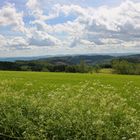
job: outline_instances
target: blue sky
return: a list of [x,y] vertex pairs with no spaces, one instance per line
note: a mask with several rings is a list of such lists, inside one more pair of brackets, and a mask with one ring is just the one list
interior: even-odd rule
[[128,53],[135,52],[140,53],[140,0],[0,0],[0,57],[30,56],[45,55],[68,54],[98,53]]

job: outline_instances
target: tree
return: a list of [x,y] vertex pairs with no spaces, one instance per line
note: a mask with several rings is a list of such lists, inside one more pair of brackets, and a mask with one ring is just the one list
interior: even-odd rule
[[67,66],[66,65],[65,72],[69,72],[76,73],[77,71],[75,66]]
[[84,60],[81,60],[79,66],[79,71],[80,73],[84,73],[88,72],[88,67]]
[[101,68],[99,65],[97,65],[94,67],[94,71],[97,73],[99,73],[99,72]]

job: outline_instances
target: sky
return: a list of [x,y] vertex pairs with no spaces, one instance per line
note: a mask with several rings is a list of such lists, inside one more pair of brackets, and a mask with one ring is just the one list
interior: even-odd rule
[[31,56],[73,54],[93,54],[98,53],[102,54],[107,53],[140,53],[140,0],[0,0],[0,57],[12,57]]

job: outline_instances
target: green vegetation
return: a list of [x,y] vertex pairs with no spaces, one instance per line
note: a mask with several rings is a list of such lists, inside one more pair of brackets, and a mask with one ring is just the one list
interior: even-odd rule
[[36,61],[18,61],[16,62],[0,62],[0,70],[4,70],[17,71],[37,71],[41,72],[39,71],[48,72],[62,72],[79,73],[88,73],[91,69],[92,71],[92,67],[88,65],[83,61],[82,60],[79,64],[75,65],[61,64],[52,64],[45,61],[46,62]]
[[1,140],[14,139],[48,140],[96,140],[139,140],[140,138],[140,77],[138,76],[115,75],[109,74],[79,74],[49,73],[41,72],[43,73],[35,72],[1,72],[0,73],[0,136]]
[[140,63],[135,63],[129,62],[125,60],[113,60],[112,63],[112,68],[117,72],[115,73],[124,74],[131,74],[140,75]]
[[109,74],[113,74],[114,72],[114,70],[110,68],[102,68],[104,69],[100,69],[99,73]]
[[[104,69],[108,70],[104,73],[111,71],[109,72],[113,71],[114,73],[121,74],[127,74],[140,75],[140,55],[133,55],[121,57],[119,57],[96,55],[91,56],[89,55],[82,55],[78,56],[68,56],[58,57],[54,57],[43,59],[34,60],[26,61],[5,62],[0,62],[0,70],[17,71],[26,71],[53,72],[58,72],[77,73],[101,73],[105,70]],[[113,70],[110,71],[110,68],[111,69]]]

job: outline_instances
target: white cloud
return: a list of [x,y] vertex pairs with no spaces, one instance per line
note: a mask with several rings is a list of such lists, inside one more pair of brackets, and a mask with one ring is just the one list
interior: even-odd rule
[[0,49],[3,50],[8,50],[6,51],[11,50],[18,50],[29,49],[29,48],[27,40],[22,37],[11,37],[13,38],[9,37],[5,37],[1,35],[0,36]]
[[82,45],[94,47],[96,44],[93,42],[86,40],[80,40],[80,42]]
[[13,29],[16,30],[23,32],[25,31],[23,19],[23,13],[21,12],[17,12],[14,6],[14,4],[7,3],[7,4],[0,9],[0,26],[6,26],[8,25],[13,26]]
[[136,41],[139,39],[140,35],[140,3],[135,3],[131,1],[127,0],[117,7],[109,7],[105,6],[97,8],[83,8],[77,5],[61,5],[59,4],[55,5],[46,17],[46,19],[55,19],[55,18],[60,16],[62,12],[65,16],[72,14],[76,15],[76,20],[72,21],[68,21],[62,24],[50,25],[48,25],[42,20],[35,21],[34,24],[36,24],[39,30],[46,30],[46,31],[55,33],[60,32],[64,32],[68,34],[70,36],[66,36],[66,39],[68,39],[68,43],[67,46],[71,41],[70,47],[80,45],[80,40],[84,40],[87,42],[93,42],[97,45],[95,46],[101,45],[105,45],[116,44],[121,45],[122,43],[123,42],[131,40]]
[[[138,41],[140,37],[140,3],[134,3],[131,1],[125,1],[127,2],[123,2],[119,7],[108,8],[110,7],[101,7],[96,9],[92,8],[78,8],[74,6],[72,7],[64,7],[65,10],[63,10],[71,13],[72,11],[78,14],[77,18],[72,24],[78,23],[77,24],[77,29],[79,29],[79,27],[83,25],[82,33],[80,38],[91,42],[95,42],[97,45],[95,46],[102,45],[109,46],[114,39],[115,43],[119,45],[123,42],[134,41]],[[100,39],[109,40],[109,42],[104,42],[99,40],[102,40]],[[68,26],[65,28],[69,28],[73,26]],[[72,42],[72,44],[76,44],[77,47],[77,43]],[[71,8],[71,10],[68,9]],[[73,40],[76,41],[78,40]]]
[[4,36],[0,35],[0,46],[1,48],[6,45],[6,40]]
[[29,45],[34,46],[57,46],[61,45],[61,41],[54,37],[50,35],[46,32],[35,30],[33,30],[32,33],[32,35],[29,39]]
[[26,5],[30,10],[31,11],[31,15],[32,15],[36,18],[41,20],[45,20],[46,19],[46,15],[43,14],[43,9],[42,8],[43,4],[41,3],[44,3],[44,0],[39,0],[41,1],[37,0],[28,0],[26,4]]
[[[140,2],[136,2],[128,0],[124,1],[120,5],[112,7],[106,6],[101,6],[96,8],[92,7],[82,7],[79,5],[70,4],[74,1],[71,1],[68,5],[66,0],[63,0],[63,2],[58,1],[44,0],[28,0],[26,4],[28,10],[28,14],[30,14],[25,16],[35,17],[30,21],[26,21],[26,25],[23,21],[24,12],[18,12],[13,4],[7,4],[0,9],[0,26],[11,26],[18,31],[23,33],[23,36],[17,35],[12,37],[0,36],[1,46],[7,46],[11,46],[11,48],[24,49],[29,48],[33,51],[36,51],[37,46],[43,54],[43,49],[45,48],[52,53],[54,50],[54,53],[60,53],[62,50],[62,53],[74,53],[74,51],[78,53],[83,52],[88,53],[102,52],[131,51],[135,52],[136,50],[140,52]],[[58,21],[52,24],[47,22],[52,21]],[[73,19],[66,18],[74,15]],[[67,19],[61,22],[62,18]],[[51,9],[49,6],[52,2]],[[17,47],[21,45],[23,47]]]
[[29,45],[27,41],[27,40],[22,37],[13,37],[15,38],[8,39],[7,42],[7,47],[10,47],[11,50],[11,48],[14,49],[21,49],[19,50],[25,49],[29,49]]

